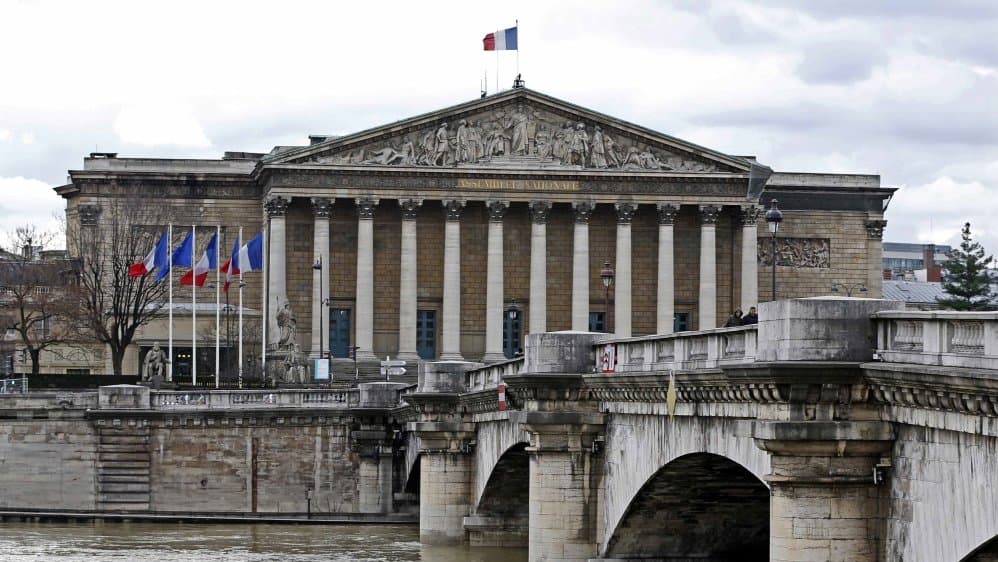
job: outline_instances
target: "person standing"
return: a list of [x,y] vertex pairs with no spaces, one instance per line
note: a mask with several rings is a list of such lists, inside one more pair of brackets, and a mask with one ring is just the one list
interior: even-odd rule
[[749,325],[758,323],[758,318],[755,306],[749,308],[749,313],[745,315],[742,319],[742,325]]

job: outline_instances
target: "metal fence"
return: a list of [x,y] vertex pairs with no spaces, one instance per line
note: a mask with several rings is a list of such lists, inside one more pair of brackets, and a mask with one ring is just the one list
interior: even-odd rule
[[0,393],[5,394],[23,394],[28,392],[28,379],[26,375],[19,378],[10,378],[0,379]]

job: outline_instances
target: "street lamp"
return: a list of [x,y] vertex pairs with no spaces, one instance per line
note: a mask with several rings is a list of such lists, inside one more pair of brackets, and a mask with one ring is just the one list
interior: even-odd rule
[[776,301],[776,273],[777,261],[776,238],[780,225],[783,219],[783,213],[777,208],[777,199],[771,199],[771,206],[765,215],[765,219],[768,225],[772,242],[771,246],[772,254],[772,300]]
[[323,266],[322,261],[322,257],[320,254],[316,259],[313,265],[313,269],[319,272],[320,304],[319,314],[320,318],[319,326],[320,332],[320,338],[319,357],[320,361],[324,357],[324,353],[323,349],[324,345],[324,328],[323,323],[324,315],[322,309],[323,306],[328,306],[328,300],[323,296],[322,277],[322,270]]
[[[509,334],[511,351],[515,357],[520,348],[519,335],[518,331],[514,331],[513,328],[520,314],[520,310],[515,299],[512,299],[506,310],[506,314],[510,322]],[[513,341],[514,335],[517,337],[516,341]]]
[[831,291],[834,292],[840,292],[840,290],[844,288],[847,293],[847,297],[851,297],[853,291],[858,289],[860,293],[864,293],[868,291],[868,289],[865,285],[865,283],[843,284],[836,282],[832,284]]
[[610,288],[614,282],[615,272],[611,267],[609,261],[605,261],[601,270],[600,275],[601,280],[604,287],[604,299],[605,329],[606,333],[611,333],[611,329],[609,305],[609,301],[608,297]]

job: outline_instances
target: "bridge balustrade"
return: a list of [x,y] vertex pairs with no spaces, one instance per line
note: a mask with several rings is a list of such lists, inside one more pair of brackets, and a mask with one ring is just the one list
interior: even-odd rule
[[877,359],[886,362],[987,369],[998,369],[998,313],[989,312],[913,311],[884,311],[874,314],[878,334]]
[[518,374],[523,368],[525,362],[523,356],[505,361],[491,364],[487,366],[467,371],[465,375],[467,390],[470,392],[496,388],[498,384],[502,381],[504,377]]
[[[757,347],[757,325],[701,331],[606,340],[597,345],[597,370],[603,372],[622,373],[716,368],[720,366],[754,361]],[[616,358],[613,365],[605,364],[602,352],[611,344]]]
[[345,408],[357,406],[359,402],[358,389],[317,390],[301,389],[283,389],[277,390],[223,391],[151,391],[151,405],[154,410],[272,409],[277,408]]

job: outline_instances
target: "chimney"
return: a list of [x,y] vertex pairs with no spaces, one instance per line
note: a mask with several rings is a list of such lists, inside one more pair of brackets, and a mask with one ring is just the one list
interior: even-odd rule
[[893,278],[893,273],[892,269],[888,268],[884,268],[886,269],[883,269],[882,276],[884,280],[892,280]]
[[935,265],[934,259],[935,251],[935,244],[922,244],[923,268],[929,269]]

